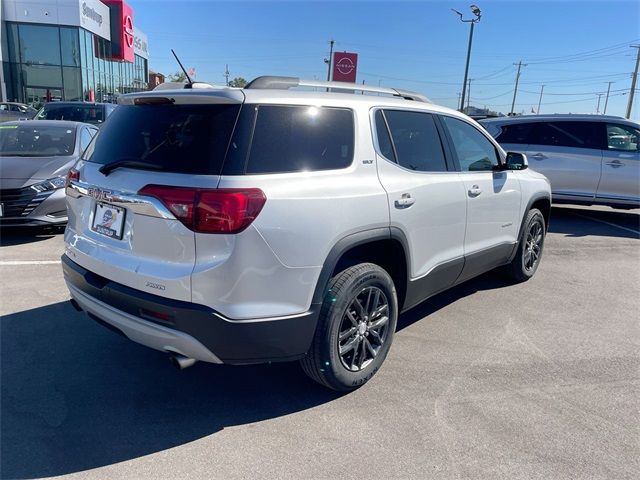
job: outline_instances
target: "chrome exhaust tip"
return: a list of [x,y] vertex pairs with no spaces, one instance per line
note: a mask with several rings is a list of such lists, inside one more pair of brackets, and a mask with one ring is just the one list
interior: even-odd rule
[[174,367],[180,370],[183,370],[195,364],[198,360],[191,358],[178,354],[170,354],[170,360]]

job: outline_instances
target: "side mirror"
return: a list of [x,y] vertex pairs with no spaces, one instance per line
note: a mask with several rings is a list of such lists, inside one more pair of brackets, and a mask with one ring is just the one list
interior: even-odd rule
[[528,168],[528,161],[526,155],[521,153],[515,152],[508,152],[506,158],[505,164],[506,170],[523,170]]

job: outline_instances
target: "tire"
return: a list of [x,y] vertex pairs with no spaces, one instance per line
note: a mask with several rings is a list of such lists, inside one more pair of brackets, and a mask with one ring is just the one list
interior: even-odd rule
[[506,267],[506,272],[511,279],[518,283],[529,280],[536,272],[542,256],[546,231],[546,227],[544,217],[538,209],[533,208],[527,214],[521,234],[519,239],[517,251],[513,259]]
[[340,391],[354,390],[369,381],[382,365],[391,346],[396,327],[398,313],[397,296],[394,284],[388,273],[377,265],[369,263],[362,263],[344,270],[331,279],[323,303],[314,338],[308,354],[300,362],[305,373],[315,381],[329,388]]

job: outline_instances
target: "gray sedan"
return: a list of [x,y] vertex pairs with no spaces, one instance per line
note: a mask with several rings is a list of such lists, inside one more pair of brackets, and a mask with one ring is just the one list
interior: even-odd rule
[[37,111],[32,107],[28,105],[15,102],[2,102],[0,105],[0,122],[25,119],[33,119]]
[[64,189],[65,177],[70,168],[80,156],[98,130],[94,125],[70,121],[26,120],[0,123],[0,225],[26,225],[31,226],[64,224],[67,220]]

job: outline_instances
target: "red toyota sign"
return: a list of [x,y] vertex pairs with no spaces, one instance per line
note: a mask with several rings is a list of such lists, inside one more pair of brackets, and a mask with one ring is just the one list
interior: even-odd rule
[[122,0],[102,0],[102,3],[106,4],[110,9],[111,40],[112,48],[112,52],[111,59],[116,60],[133,63],[134,61],[134,41],[133,12],[132,8]]
[[356,81],[358,53],[342,52],[333,52],[333,63],[332,80],[337,81],[341,81],[355,83]]

